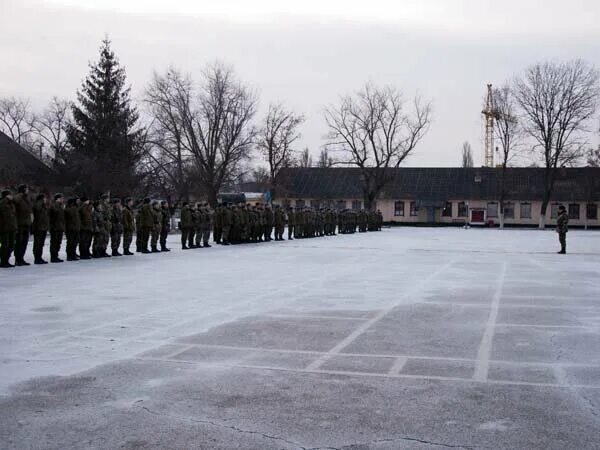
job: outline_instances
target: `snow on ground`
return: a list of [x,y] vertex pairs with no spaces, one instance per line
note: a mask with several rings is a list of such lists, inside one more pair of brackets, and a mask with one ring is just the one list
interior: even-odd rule
[[[68,381],[89,374],[117,392],[110,408],[133,408],[141,423],[184,423],[202,428],[205,447],[231,448],[236,441],[243,448],[298,448],[313,445],[342,446],[362,441],[369,448],[418,448],[436,444],[480,447],[591,448],[600,426],[600,231],[571,231],[568,236],[568,255],[557,255],[558,243],[554,231],[427,228],[397,228],[375,233],[180,251],[177,236],[171,236],[171,253],[33,266],[0,271],[0,395],[26,424],[34,412],[19,400],[24,393],[40,395],[40,380],[49,380],[44,392],[57,388],[52,378],[41,378],[32,385],[23,382],[38,377],[67,376],[68,391],[78,391]],[[131,425],[121,433],[84,428],[95,448],[131,447]],[[9,448],[28,448],[24,443],[50,427],[16,430],[8,416],[0,415],[0,439],[11,435]],[[230,395],[194,411],[200,399],[182,416],[182,403],[203,388],[208,399],[217,392]],[[198,430],[164,441],[167,431],[152,441],[159,447],[188,448]],[[45,442],[44,448],[78,448],[79,436],[68,442],[55,435]],[[261,405],[255,396],[265,390],[278,398],[256,412],[251,405]],[[359,405],[361,420],[344,414]],[[91,407],[87,424],[95,421],[100,410]],[[200,370],[205,384],[200,387],[192,382]],[[384,399],[402,395],[394,406]],[[55,397],[70,398],[59,388]],[[381,416],[397,420],[388,424]],[[309,399],[311,390],[320,398]]]

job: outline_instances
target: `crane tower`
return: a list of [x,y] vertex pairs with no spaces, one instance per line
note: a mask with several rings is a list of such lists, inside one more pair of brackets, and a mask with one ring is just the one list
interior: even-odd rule
[[497,119],[498,114],[494,106],[492,84],[487,84],[487,95],[485,104],[485,108],[482,112],[485,120],[485,146],[484,167],[494,167],[494,120]]

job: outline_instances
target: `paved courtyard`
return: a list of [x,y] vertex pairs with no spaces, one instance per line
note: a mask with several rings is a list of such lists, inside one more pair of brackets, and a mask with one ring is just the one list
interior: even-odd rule
[[172,253],[14,269],[0,273],[0,449],[193,449],[200,448],[281,449],[387,449],[479,448],[576,449],[600,448],[600,231],[570,231],[568,255],[557,255],[557,238],[553,231],[517,230],[402,228],[375,233],[187,251],[178,251],[174,235]]

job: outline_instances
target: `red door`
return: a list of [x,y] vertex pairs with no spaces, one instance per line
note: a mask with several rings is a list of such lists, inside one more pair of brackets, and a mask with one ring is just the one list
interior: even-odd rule
[[471,213],[471,222],[474,223],[484,223],[484,222],[485,214],[484,216],[485,211],[481,210],[472,210]]

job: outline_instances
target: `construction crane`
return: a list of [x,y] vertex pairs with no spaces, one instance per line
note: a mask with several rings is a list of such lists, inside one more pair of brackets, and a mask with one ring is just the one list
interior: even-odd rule
[[493,97],[492,84],[487,84],[487,95],[485,108],[482,112],[485,119],[485,146],[484,167],[494,167],[494,120],[498,119],[499,114],[494,105]]

